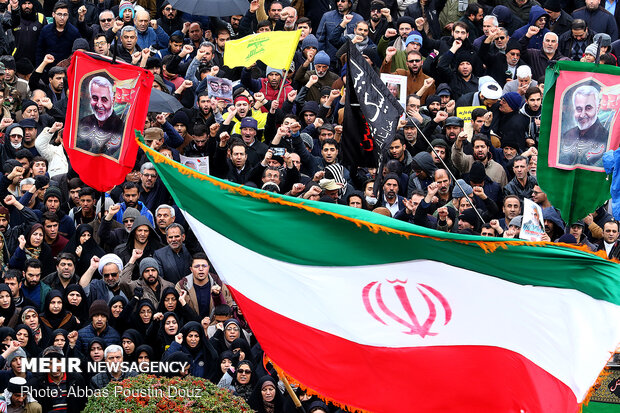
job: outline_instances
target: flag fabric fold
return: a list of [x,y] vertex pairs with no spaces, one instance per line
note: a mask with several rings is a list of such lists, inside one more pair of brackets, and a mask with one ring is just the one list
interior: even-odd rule
[[[615,103],[614,85],[620,81],[620,68],[607,65],[595,65],[590,63],[567,61],[557,61],[554,66],[546,68],[545,84],[538,149],[537,174],[538,183],[547,196],[552,205],[560,210],[562,217],[569,225],[587,216],[610,198],[610,183],[601,167],[598,171],[579,168],[571,165],[559,165],[558,151],[562,148],[557,142],[567,135],[567,131],[563,124],[570,124],[573,118],[573,109],[563,107],[565,95],[569,96],[580,83],[565,82],[560,85],[558,81],[562,73],[570,75],[583,84],[600,84],[598,118],[603,126],[611,132],[609,140],[610,149],[617,149],[618,131],[620,124],[616,125],[615,120],[618,107]],[[603,82],[610,82],[607,88]]]
[[485,238],[438,232],[358,209],[277,195],[199,174],[144,147],[222,280],[228,285],[267,356],[292,378],[326,398],[355,409],[377,412],[415,411],[432,412],[576,412],[620,340],[620,266],[588,251],[551,244]]
[[399,118],[404,110],[398,101],[387,88],[380,77],[368,63],[352,42],[348,42],[349,48],[347,58],[347,79],[345,100],[343,130],[343,142],[344,164],[354,167],[376,167],[381,152],[386,141],[396,133]]
[[266,32],[249,35],[239,39],[226,42],[224,54],[224,65],[232,68],[241,66],[247,67],[259,60],[271,67],[284,70],[288,69],[291,63],[299,41],[301,30],[295,31],[280,31]]
[[72,168],[78,173],[83,182],[99,191],[104,192],[123,182],[126,176],[134,167],[138,150],[135,138],[134,129],[142,130],[146,119],[154,75],[148,70],[121,62],[112,63],[110,58],[78,51],[73,54],[68,71],[68,99],[63,144],[71,163]]

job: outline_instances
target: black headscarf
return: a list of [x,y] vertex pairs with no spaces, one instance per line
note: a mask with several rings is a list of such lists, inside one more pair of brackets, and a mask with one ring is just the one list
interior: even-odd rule
[[[87,325],[89,320],[88,311],[88,303],[86,294],[83,288],[78,284],[71,284],[66,287],[64,292],[64,296],[65,306],[66,310],[72,313],[80,322],[80,326],[83,327]],[[82,296],[82,300],[78,306],[70,305],[67,299],[69,293],[74,291],[76,291]]]
[[[69,252],[77,256],[76,251],[77,247],[81,245],[82,251],[78,259],[76,266],[76,274],[82,274],[90,267],[90,261],[93,256],[102,257],[106,252],[97,244],[94,238],[95,233],[93,227],[89,224],[82,224],[77,227],[75,232],[68,242],[63,251],[65,252]],[[81,244],[80,242],[80,238],[85,232],[89,232],[92,236],[85,243]]]
[[69,332],[64,329],[60,328],[52,331],[50,344],[54,346],[54,342],[55,338],[59,335],[63,335],[65,339],[65,344],[62,349],[63,349],[63,353],[67,358],[69,347],[69,343],[68,336]]
[[16,338],[15,331],[13,328],[7,327],[0,327],[0,348],[2,352],[9,346],[5,344],[1,344],[6,338],[10,336],[14,341]]
[[88,360],[92,361],[90,353],[93,345],[96,343],[100,344],[100,345],[104,351],[106,347],[106,346],[105,342],[99,337],[94,337],[88,344],[88,354],[85,355]]
[[34,334],[31,328],[24,324],[20,324],[15,327],[15,336],[22,329],[26,331],[28,336],[28,341],[27,345],[23,348],[26,353],[29,357],[35,357],[39,355],[41,350],[40,349],[36,342]]
[[[50,291],[47,295],[45,299],[43,308],[44,312],[40,316],[40,322],[45,322],[42,320],[46,320],[49,324],[48,326],[53,330],[60,328],[60,324],[68,313],[66,309],[66,304],[63,299],[63,295],[61,291],[55,289]],[[57,314],[52,313],[49,308],[51,300],[56,297],[60,298],[63,302],[61,311]]]
[[137,356],[136,349],[143,343],[142,336],[137,330],[133,329],[127,329],[121,336],[121,344],[123,339],[127,339],[131,340],[134,344],[135,348],[134,347],[134,352],[129,354],[125,353],[124,348],[123,351],[124,356],[123,361],[130,362],[137,361]]
[[[155,308],[153,304],[150,300],[146,298],[141,298],[136,307],[135,311],[133,315],[133,326],[137,331],[146,336],[147,331],[148,327],[152,324],[153,320],[152,316],[156,313]],[[152,314],[150,322],[145,324],[140,316],[140,311],[145,306],[150,307]]]
[[113,316],[111,309],[113,305],[118,302],[122,302],[123,306],[123,312],[127,308],[128,302],[126,298],[120,295],[117,295],[111,298],[108,304],[110,309],[110,316],[108,320],[108,325],[120,332],[122,329],[118,326],[126,324],[126,320],[119,319],[123,316],[122,312],[118,317]]
[[248,360],[254,363],[252,353],[249,344],[245,339],[240,337],[236,339],[231,343],[230,347],[237,359],[240,357],[240,354],[234,352],[235,349],[240,349],[244,354],[244,360]]
[[270,382],[275,388],[275,395],[274,399],[270,404],[272,407],[274,413],[280,413],[284,412],[284,399],[278,388],[277,381],[272,376],[266,375],[259,379],[248,401],[248,403],[253,410],[259,413],[263,413],[267,412],[266,405],[262,396],[262,388],[265,383]]
[[0,316],[5,318],[2,326],[8,326],[8,325],[15,313],[16,309],[15,304],[12,298],[12,294],[9,286],[4,283],[0,283],[0,292],[4,291],[8,293],[10,298],[10,303],[8,309],[2,309],[0,306]]

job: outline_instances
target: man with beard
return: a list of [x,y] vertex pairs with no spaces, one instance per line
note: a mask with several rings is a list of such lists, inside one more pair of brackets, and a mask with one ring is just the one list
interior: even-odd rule
[[500,29],[494,29],[481,45],[480,50],[480,55],[487,68],[487,74],[493,78],[502,88],[508,80],[516,79],[517,68],[525,64],[521,59],[520,42],[515,38],[511,38],[507,41],[505,53],[491,53],[490,48],[492,42],[501,37],[507,37]]
[[190,109],[183,109],[188,116],[192,125],[200,124],[208,127],[215,122],[212,109],[215,105],[212,103],[207,91],[206,90],[198,94],[196,105]]
[[[464,120],[456,116],[451,116],[446,119],[445,124],[445,135],[448,145],[454,145],[458,141],[458,137],[463,133],[464,127]],[[473,155],[473,147],[472,143],[467,140],[462,141],[462,151],[466,154]]]
[[[425,103],[427,97],[435,93],[435,87],[433,83],[433,79],[429,76],[422,72],[422,57],[419,51],[411,51],[407,53],[407,64],[408,70],[401,69],[397,69],[393,74],[399,75],[407,77],[407,94],[416,94],[420,96],[421,104]],[[382,73],[389,73],[389,62],[396,53],[397,51],[395,47],[389,47],[386,51],[386,63],[383,64],[381,68]]]
[[547,238],[543,237],[543,241],[554,242],[565,232],[564,228],[564,224],[558,211],[553,207],[543,208],[543,216],[545,231]]
[[79,276],[75,274],[76,258],[74,254],[68,252],[64,252],[59,254],[56,261],[57,261],[56,271],[43,278],[42,282],[50,286],[52,290],[56,289],[63,293],[68,285],[73,284],[77,284],[79,280]]
[[577,88],[573,94],[572,99],[574,120],[577,125],[562,135],[559,142],[560,149],[558,163],[569,166],[580,165],[602,167],[603,163],[602,158],[607,148],[609,135],[608,131],[601,123],[598,117],[600,98],[599,91],[594,86],[588,85],[584,85]]
[[[37,216],[31,209],[24,206],[12,195],[7,195],[4,199],[4,203],[7,207],[0,205],[0,231],[4,238],[5,245],[8,251],[15,251],[18,245],[18,237],[21,235],[25,235],[30,227],[39,221]],[[18,225],[10,225],[10,213],[8,208],[15,213],[15,210],[20,216],[20,220],[22,223]]]
[[33,99],[35,98],[34,93],[31,99],[37,103],[40,113],[45,113],[46,109],[51,109],[53,105],[66,98],[66,69],[58,66],[52,67],[48,72],[47,77],[48,81],[46,84],[42,79],[43,74],[47,66],[53,62],[53,55],[46,55],[43,62],[35,70],[31,75],[28,84],[31,90],[36,90],[40,89],[46,95],[42,97],[49,97],[50,99],[48,107],[42,106],[40,97],[38,102]]
[[542,93],[539,87],[533,86],[526,89],[525,96],[526,104],[519,110],[519,114],[524,118],[528,126],[525,137],[525,142],[528,147],[532,147],[537,146],[539,135],[542,100]]
[[154,219],[152,214],[142,201],[139,201],[139,185],[134,182],[125,182],[122,186],[122,194],[123,202],[120,203],[120,210],[116,213],[115,218],[117,221],[122,223],[123,215],[126,208],[131,207],[137,209],[140,213],[143,216],[154,226]]
[[527,33],[519,41],[520,44],[521,58],[525,63],[529,65],[532,70],[532,77],[537,80],[543,76],[550,61],[556,60],[568,60],[558,51],[558,35],[552,32],[548,32],[544,35],[542,49],[532,49],[528,48],[528,44],[531,37],[537,34],[541,30],[536,26],[530,26]]
[[[17,61],[22,58],[26,58],[31,62],[35,61],[36,48],[32,46],[38,42],[38,38],[44,25],[46,25],[46,20],[43,14],[35,11],[34,6],[34,0],[24,0],[20,2],[13,0],[9,8],[11,15],[11,27],[15,41],[15,49],[14,56]],[[12,8],[17,4],[18,8]]]
[[183,22],[182,14],[172,7],[167,0],[165,0],[161,5],[161,17],[157,21],[157,25],[160,27],[170,36],[176,31],[183,29]]
[[[250,117],[246,117],[241,120],[240,127],[240,137],[246,145],[246,149],[248,160],[248,166],[252,167],[258,164],[264,157],[268,150],[268,146],[262,142],[258,141],[256,138],[258,127],[257,119]],[[233,135],[232,138],[239,138],[239,135]]]
[[263,94],[265,99],[269,101],[273,101],[278,98],[278,94],[280,90],[281,82],[285,82],[278,101],[279,107],[283,106],[288,94],[293,91],[290,81],[283,79],[283,72],[281,69],[277,69],[267,66],[265,78],[253,79],[251,75],[251,68],[243,68],[241,75],[241,83],[245,88],[253,93],[259,92]]
[[402,172],[408,175],[411,173],[412,161],[413,160],[412,156],[406,149],[406,144],[407,142],[404,136],[397,134],[389,145],[388,148],[388,159],[394,159],[399,161],[402,166]]
[[[163,290],[169,287],[174,287],[174,284],[162,278],[161,273],[161,269],[156,259],[149,257],[143,257],[143,251],[140,249],[133,249],[131,257],[121,274],[121,278],[120,282],[121,288],[127,297],[133,298],[134,296],[150,300],[154,307],[158,308]],[[139,277],[137,280],[132,280],[132,275],[137,264],[140,271],[138,271]],[[136,263],[140,260],[139,264]]]
[[573,12],[572,17],[575,19],[583,19],[587,24],[590,29],[596,33],[607,33],[611,38],[612,42],[618,39],[618,28],[613,14],[600,5],[601,1],[599,0],[586,0],[585,2],[586,6],[578,9]]
[[396,28],[388,28],[379,41],[378,48],[379,53],[383,55],[384,52],[389,44],[397,49],[397,51],[405,51],[407,46],[407,41],[409,34],[417,28],[417,27],[413,18],[408,16],[401,16],[396,22]]
[[204,36],[204,30],[199,22],[194,22],[189,25],[188,35],[190,42],[189,44],[193,46],[195,50],[199,49],[204,41],[205,41]]
[[[252,117],[257,121],[258,133],[262,135],[262,131],[264,130],[269,114],[275,115],[276,111],[275,106],[268,112],[263,112],[259,109],[254,109],[250,101],[249,93],[245,91],[234,98],[234,106],[228,107],[228,112],[223,115],[224,119],[223,126],[229,129],[228,125],[233,124],[232,129],[232,134],[240,134],[241,132],[240,128],[241,120],[247,117]],[[253,100],[257,102],[255,106],[259,104],[263,105],[266,101],[264,94],[260,92],[254,94]]]
[[120,154],[120,150],[122,141],[123,125],[123,121],[114,111],[114,95],[112,83],[106,77],[100,76],[95,76],[89,83],[88,87],[90,99],[90,105],[93,113],[80,119],[76,146],[81,149],[96,154],[101,154],[110,156],[117,159]]
[[484,11],[482,7],[477,3],[470,3],[467,7],[463,15],[459,20],[467,25],[472,38],[476,39],[483,35],[482,23],[484,16]]
[[[89,269],[81,276],[79,283],[89,298],[89,302],[93,302],[97,300],[104,300],[107,304],[114,296],[119,295],[125,297],[129,302],[129,299],[120,288],[120,274],[124,267],[120,258],[114,254],[107,254],[100,258],[96,257],[91,258]],[[93,280],[92,277],[97,269],[102,278]]]
[[449,51],[439,57],[437,69],[441,78],[448,83],[452,92],[456,96],[461,96],[468,93],[472,93],[478,90],[478,77],[474,75],[473,59],[475,56],[466,51],[458,52],[462,45],[462,41],[456,39]]
[[434,182],[437,186],[437,191],[436,195],[438,199],[437,207],[440,207],[448,203],[452,197],[452,179],[449,174],[445,169],[437,169],[434,174]]
[[285,31],[294,31],[295,29],[298,16],[297,14],[297,10],[293,7],[288,6],[288,7],[283,8],[280,14],[280,20],[284,20],[283,29]]
[[141,214],[138,210],[132,207],[127,207],[122,215],[122,223],[120,223],[113,218],[119,212],[121,207],[120,204],[115,204],[110,206],[106,214],[102,220],[99,228],[97,232],[101,244],[105,251],[112,251],[116,246],[126,242],[133,226],[134,221]]
[[392,216],[395,216],[398,211],[404,209],[405,207],[402,196],[398,195],[400,185],[398,175],[389,172],[383,180],[382,195],[378,201],[377,207],[386,207],[390,212]]
[[[114,250],[114,253],[119,256],[124,263],[129,262],[133,249],[139,249],[144,254],[139,257],[152,257],[155,251],[163,246],[163,245],[159,237],[156,233],[152,224],[143,216],[139,216],[135,220],[126,242],[126,243],[118,245]],[[137,266],[132,269],[134,273],[133,279],[137,279],[139,275]]]
[[160,266],[163,270],[163,276],[165,280],[176,283],[182,279],[186,274],[191,262],[191,254],[184,244],[186,236],[184,228],[179,224],[175,223],[171,223],[165,230],[168,245],[155,251],[153,258],[157,260]]
[[376,45],[384,35],[387,29],[391,26],[392,18],[389,9],[386,9],[385,3],[381,0],[373,0],[370,5],[369,33],[368,37]]
[[185,148],[183,152],[184,156],[191,157],[196,157],[213,156],[215,151],[216,139],[217,133],[219,129],[219,125],[215,123],[211,125],[208,136],[207,134],[207,128],[203,125],[195,125],[193,128],[193,135],[191,135],[191,140]]
[[[363,17],[360,15],[351,11],[352,7],[352,0],[342,0],[337,3],[337,10],[331,10],[322,15],[316,34],[319,44],[319,49],[324,51],[330,56],[336,56],[337,49],[328,40],[330,35],[336,30],[338,26],[344,22],[346,26],[345,33],[354,33],[355,26],[358,22],[363,21]],[[331,63],[335,63],[334,59]]]
[[166,230],[170,225],[174,223],[176,214],[174,208],[167,204],[162,204],[158,206],[155,212],[156,226],[156,231],[160,237],[162,243],[167,243],[167,237]]
[[[319,102],[321,97],[321,88],[325,86],[331,87],[334,82],[340,78],[337,74],[329,70],[330,58],[323,50],[317,53],[314,47],[316,40],[312,34],[305,39],[303,44],[305,47],[302,53],[306,54],[306,59],[303,64],[299,67],[295,74],[295,80],[301,84],[308,85],[311,80],[314,80],[313,76],[316,76],[316,82],[312,83],[308,89],[306,100],[311,101]],[[314,70],[309,69],[312,63],[314,66]]]
[[487,176],[504,187],[507,183],[507,178],[503,167],[492,159],[489,153],[489,149],[491,145],[490,141],[483,134],[476,134],[472,139],[473,151],[473,155],[463,154],[463,143],[467,140],[467,136],[465,132],[461,132],[452,147],[452,152],[451,157],[454,164],[462,174],[468,173],[475,160],[480,161],[484,165]]
[[38,259],[27,259],[24,265],[23,277],[23,283],[21,287],[21,291],[25,299],[27,299],[35,303],[35,307],[40,311],[42,310],[45,298],[52,288],[47,284],[41,282],[42,265]]
[[106,346],[114,344],[120,344],[120,335],[113,327],[109,326],[108,321],[110,314],[108,303],[104,300],[96,300],[90,305],[89,312],[89,317],[91,321],[87,326],[79,330],[78,331],[78,341],[76,345],[83,354],[88,354],[88,344],[95,338],[100,338],[104,342]]

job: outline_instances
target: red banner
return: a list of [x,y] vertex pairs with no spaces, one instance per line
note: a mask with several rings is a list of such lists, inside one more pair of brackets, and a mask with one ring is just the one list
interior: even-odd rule
[[124,181],[126,174],[132,170],[135,163],[138,149],[135,139],[135,129],[143,131],[154,77],[150,71],[128,64],[118,62],[114,63],[107,57],[78,51],[74,53],[68,71],[68,103],[63,142],[73,168],[79,175],[83,182],[99,191],[104,192]]

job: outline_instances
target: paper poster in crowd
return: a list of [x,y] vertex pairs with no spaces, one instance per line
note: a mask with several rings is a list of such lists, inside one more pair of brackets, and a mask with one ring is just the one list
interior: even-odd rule
[[180,162],[184,165],[192,169],[204,174],[209,174],[209,157],[187,157],[180,154]]
[[522,239],[530,241],[541,241],[543,236],[545,233],[542,209],[539,205],[527,198],[524,198],[522,224],[519,237]]
[[399,102],[404,109],[406,107],[407,85],[407,78],[406,76],[383,73],[380,74],[381,79],[385,84],[389,91]]
[[213,76],[207,75],[208,96],[211,97],[216,98],[220,100],[223,100],[231,104],[233,100],[232,98],[233,86],[231,80],[224,78],[220,78]]
[[473,111],[474,110],[478,108],[486,109],[486,107],[484,106],[462,106],[464,107],[459,107],[458,106],[456,115],[466,123],[471,122],[471,115]]

